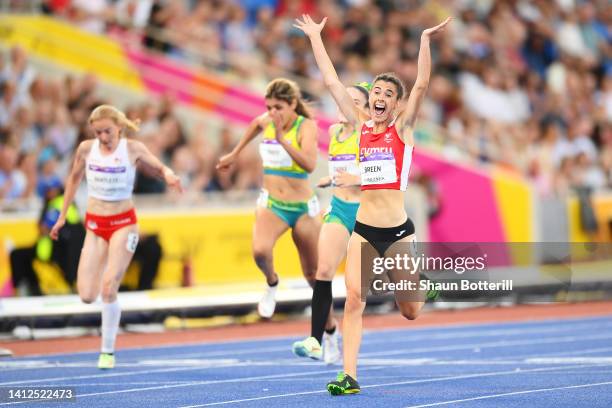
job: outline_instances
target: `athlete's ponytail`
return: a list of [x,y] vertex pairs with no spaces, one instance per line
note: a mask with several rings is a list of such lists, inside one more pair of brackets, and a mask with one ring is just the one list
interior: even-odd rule
[[269,83],[266,90],[265,98],[273,98],[284,101],[290,104],[295,100],[296,104],[295,112],[298,114],[307,118],[312,118],[312,114],[306,102],[303,100],[299,86],[293,81],[283,78],[277,78]]
[[111,119],[116,125],[129,131],[134,133],[139,131],[140,118],[133,121],[127,118],[125,114],[121,111],[113,106],[109,105],[100,105],[93,110],[90,115],[88,121],[90,125],[95,121],[102,119]]

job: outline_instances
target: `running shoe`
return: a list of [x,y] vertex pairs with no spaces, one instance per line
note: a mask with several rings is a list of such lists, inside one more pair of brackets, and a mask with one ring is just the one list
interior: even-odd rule
[[98,368],[101,369],[110,369],[114,368],[115,364],[115,359],[114,354],[105,353],[101,353],[99,357],[98,364]]
[[331,335],[324,331],[322,342],[323,341],[324,362],[331,365],[337,363],[341,358],[339,343],[339,330],[337,327]]
[[258,304],[258,314],[263,318],[271,318],[274,313],[276,302],[275,298],[278,284],[272,287],[268,285],[264,294]]
[[350,376],[344,373],[345,372],[340,372],[337,376],[336,380],[332,381],[327,384],[327,389],[331,395],[337,395],[354,394],[360,392],[360,387],[357,381]]
[[308,357],[315,360],[321,360],[323,356],[323,352],[321,346],[316,338],[312,337],[309,337],[301,341],[296,341],[293,345],[292,349],[294,354],[301,357]]
[[426,297],[426,301],[435,301],[440,295],[440,291],[433,289],[431,289],[427,291]]
[[[428,289],[425,296],[425,301],[434,301],[439,298],[441,292],[435,289]],[[434,283],[437,282],[427,277],[425,274],[421,273],[420,275],[420,279],[421,281],[426,280]]]

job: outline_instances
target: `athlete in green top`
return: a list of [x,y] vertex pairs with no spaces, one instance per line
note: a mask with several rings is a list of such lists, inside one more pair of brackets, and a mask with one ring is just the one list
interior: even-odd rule
[[273,267],[273,248],[276,242],[284,232],[291,228],[293,240],[298,250],[303,273],[310,285],[314,284],[317,262],[317,241],[321,225],[319,203],[308,181],[308,174],[315,170],[317,158],[317,128],[308,109],[302,99],[300,90],[295,83],[286,79],[280,78],[274,80],[268,85],[265,96],[267,112],[254,119],[248,127],[244,136],[232,152],[220,158],[217,169],[226,169],[232,165],[243,148],[263,131],[263,139],[259,147],[264,169],[263,189],[258,200],[253,237],[253,253],[256,264],[266,277],[268,286],[264,295],[258,305],[258,313],[265,318],[269,318],[273,315],[276,303],[275,298],[279,278]]

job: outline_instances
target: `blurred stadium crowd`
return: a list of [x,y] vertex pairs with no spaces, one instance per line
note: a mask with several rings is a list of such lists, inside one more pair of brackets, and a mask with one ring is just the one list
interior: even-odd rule
[[[59,81],[40,76],[29,63],[26,53],[20,47],[13,47],[0,64],[0,170],[0,198],[8,201],[33,197],[48,198],[46,193],[61,186],[69,170],[73,153],[79,142],[90,136],[87,121],[88,115],[95,106],[107,102],[97,95],[98,82],[93,75],[75,76],[69,75]],[[141,120],[141,130],[135,137],[140,139],[159,157],[171,165],[183,179],[183,183],[191,190],[212,191],[255,188],[260,184],[259,172],[253,170],[260,166],[255,149],[246,152],[231,172],[217,172],[214,168],[217,158],[231,150],[235,139],[229,129],[222,129],[219,145],[213,145],[205,134],[205,125],[201,124],[189,136],[174,111],[176,103],[171,96],[164,96],[154,103],[149,102],[127,107],[126,114],[132,118]],[[135,188],[137,193],[163,193],[166,189],[164,183],[139,171]]]
[[[532,179],[541,195],[563,195],[575,189],[600,189],[612,187],[612,8],[607,0],[429,0],[233,0],[41,0],[40,11],[58,16],[92,32],[116,35],[185,62],[207,64],[260,86],[276,75],[292,76],[303,86],[304,94],[329,115],[335,115],[335,106],[323,88],[307,39],[291,26],[294,18],[308,12],[316,19],[329,16],[323,39],[343,81],[347,84],[370,80],[373,74],[391,70],[397,72],[409,87],[416,76],[416,61],[420,32],[449,14],[456,17],[448,33],[432,47],[435,67],[421,121],[418,140],[437,144],[448,157],[459,155],[475,163],[495,163]],[[98,103],[95,77],[66,77],[61,83],[43,79],[27,64],[27,55],[15,48],[0,63],[0,123],[2,148],[0,152],[0,197],[11,198],[43,194],[46,185],[57,183],[65,176],[73,146],[86,135],[85,119],[90,108]],[[219,147],[208,144],[205,123],[188,135],[173,111],[175,103],[170,96],[154,102],[128,107],[129,116],[142,118],[141,138],[180,173],[192,190],[218,190],[253,188],[260,184],[256,149],[251,150],[232,173],[223,175],[214,171],[215,158],[232,147],[237,135],[224,128]],[[136,190],[140,192],[160,192],[164,187],[142,175]]]

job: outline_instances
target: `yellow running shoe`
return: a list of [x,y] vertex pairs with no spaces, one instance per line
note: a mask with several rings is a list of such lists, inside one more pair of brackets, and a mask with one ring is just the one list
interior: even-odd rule
[[115,358],[114,354],[106,353],[101,353],[99,357],[98,364],[98,368],[101,369],[111,369],[115,367]]

